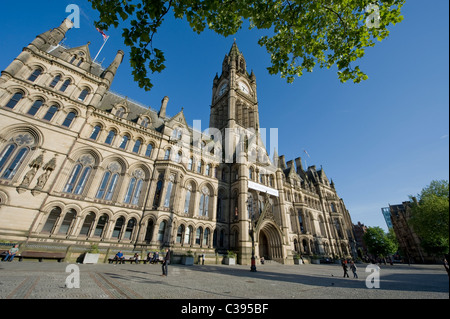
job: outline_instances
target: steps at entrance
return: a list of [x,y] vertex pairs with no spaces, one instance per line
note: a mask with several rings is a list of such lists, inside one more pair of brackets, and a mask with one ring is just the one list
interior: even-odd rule
[[277,261],[273,260],[266,260],[265,259],[264,264],[275,265],[280,265],[282,264]]

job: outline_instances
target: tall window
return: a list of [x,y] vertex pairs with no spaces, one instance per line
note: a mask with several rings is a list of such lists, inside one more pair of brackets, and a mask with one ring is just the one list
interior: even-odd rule
[[197,164],[197,173],[201,173],[202,171],[202,162],[200,159]]
[[119,146],[119,148],[123,149],[125,150],[127,146],[129,140],[129,136],[125,134],[122,138],[122,140]]
[[65,80],[63,84],[61,86],[59,90],[62,92],[65,92],[68,87],[71,83],[71,81],[72,80],[68,79],[66,80]]
[[94,236],[98,237],[102,237],[103,235],[104,230],[108,221],[108,215],[104,214],[99,219],[97,223],[97,225],[94,232]]
[[44,117],[43,118],[44,120],[51,121],[54,116],[58,110],[58,106],[54,105],[52,105],[47,111]]
[[77,194],[78,195],[82,193],[89,177],[92,169],[92,167],[95,162],[94,158],[90,154],[86,154],[81,157],[73,169],[68,181],[64,189],[64,192],[69,193]]
[[29,75],[28,81],[34,82],[41,74],[42,73],[42,69],[38,68],[37,69],[36,68],[30,76]]
[[85,218],[80,231],[79,235],[82,235],[86,236],[89,234],[89,230],[90,230],[95,220],[95,214],[92,212],[90,212]]
[[90,136],[90,139],[97,140],[97,138],[102,128],[100,125],[96,125],[93,129],[93,130]]
[[115,130],[110,130],[108,134],[108,135],[105,140],[105,144],[111,145],[114,140],[114,139],[116,135],[116,134]]
[[209,163],[207,166],[206,164],[205,173],[207,176],[210,176],[210,173],[211,167]]
[[53,230],[55,226],[57,221],[61,214],[61,208],[57,207],[56,207],[52,209],[52,210],[49,214],[45,223],[43,227],[42,232],[47,233],[51,233]]
[[184,209],[184,213],[189,213],[190,209],[191,194],[192,190],[192,186],[188,184],[185,199]]
[[89,90],[87,89],[83,89],[78,98],[80,101],[84,101],[89,93]]
[[28,111],[27,114],[34,116],[38,111],[41,107],[43,103],[43,101],[39,99],[34,102]]
[[140,169],[136,169],[133,173],[133,175],[129,183],[126,194],[124,199],[124,203],[128,204],[130,203],[133,205],[138,205],[142,189],[143,184],[143,180],[145,176],[144,170]]
[[206,228],[203,235],[203,239],[202,244],[205,248],[206,245],[207,247],[209,243],[210,232],[209,228]]
[[200,199],[199,210],[199,216],[208,216],[209,197],[209,190],[206,186],[202,188],[202,190]]
[[13,109],[16,105],[23,97],[23,93],[20,92],[16,92],[11,98],[7,104],[5,106],[9,108]]
[[99,188],[96,195],[96,198],[108,200],[111,200],[116,186],[117,184],[121,167],[117,162],[113,162],[108,165],[107,171],[104,174]]
[[117,108],[115,115],[120,118],[122,118],[124,116],[125,110],[123,107],[118,107],[120,108]]
[[188,166],[188,170],[192,170],[193,168],[193,159],[192,156],[189,160]]
[[199,227],[196,232],[195,239],[195,243],[196,245],[200,245],[201,243],[202,227]]
[[3,149],[0,153],[0,173],[1,178],[6,179],[12,179],[15,175],[24,162],[25,159],[30,150],[30,148],[36,143],[32,135],[28,133],[20,133],[11,138],[9,142]]
[[160,203],[161,194],[162,188],[162,184],[163,184],[162,180],[159,180],[157,183],[154,199],[153,205],[154,207],[158,207]]
[[152,144],[148,144],[146,149],[145,156],[147,157],[151,157],[152,152],[153,148],[153,145]]
[[136,219],[132,218],[128,221],[126,228],[125,227],[124,239],[131,239],[132,234],[135,226],[136,224]]
[[61,78],[61,75],[56,75],[50,84],[50,88],[54,88],[59,82]]
[[191,240],[192,228],[192,226],[189,226],[186,230],[184,236],[184,243],[186,244],[190,244]]
[[166,227],[166,222],[164,221],[163,220],[160,224],[158,231],[158,235],[157,239],[159,242],[163,242],[164,240],[165,231]]
[[184,225],[180,225],[177,230],[176,241],[176,243],[181,244],[182,242],[184,229]]
[[170,158],[171,149],[170,148],[166,150],[165,153],[164,160],[169,160]]
[[72,111],[73,112],[69,112],[66,117],[63,123],[62,122],[62,126],[69,127],[70,127],[73,121],[76,117],[76,113]]
[[137,139],[134,145],[133,150],[134,153],[139,153],[142,142],[140,139]]
[[168,181],[166,193],[164,201],[164,207],[169,208],[171,204],[171,198],[173,186],[174,177],[172,174],[170,177],[169,183]]
[[119,238],[119,237],[121,233],[124,222],[124,218],[123,217],[119,217],[116,222],[114,227],[113,232],[111,237],[114,238]]
[[63,220],[58,232],[59,234],[63,234],[67,235],[69,233],[70,229],[71,226],[75,219],[76,215],[76,211],[72,209],[67,212],[66,213]]

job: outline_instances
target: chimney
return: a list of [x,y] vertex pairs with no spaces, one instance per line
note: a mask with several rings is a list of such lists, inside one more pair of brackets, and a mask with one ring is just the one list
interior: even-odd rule
[[158,116],[161,118],[166,116],[166,110],[169,99],[166,95],[161,102],[161,106]]

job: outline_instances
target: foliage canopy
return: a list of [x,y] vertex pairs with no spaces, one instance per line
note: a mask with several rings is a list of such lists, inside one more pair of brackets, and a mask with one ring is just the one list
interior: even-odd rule
[[287,1],[273,0],[142,0],[89,0],[93,8],[99,12],[99,20],[94,24],[105,31],[112,26],[116,27],[122,26],[124,42],[130,49],[130,63],[133,69],[133,74],[140,87],[149,90],[153,87],[147,73],[161,72],[164,68],[165,57],[163,51],[154,46],[153,38],[163,22],[166,15],[171,12],[178,19],[186,19],[193,31],[200,33],[207,28],[223,36],[233,35],[242,27],[244,19],[250,22],[250,29],[254,28],[267,30],[268,35],[263,36],[258,40],[258,44],[265,47],[271,58],[271,64],[268,68],[269,74],[279,74],[290,83],[297,77],[301,77],[304,71],[311,72],[317,65],[321,68],[330,68],[336,64],[338,71],[338,76],[341,82],[352,80],[356,83],[367,79],[367,75],[357,66],[351,64],[365,55],[365,48],[375,46],[375,40],[381,41],[389,35],[388,26],[403,21],[400,10],[406,0],[342,0],[338,1],[324,0],[291,0]]

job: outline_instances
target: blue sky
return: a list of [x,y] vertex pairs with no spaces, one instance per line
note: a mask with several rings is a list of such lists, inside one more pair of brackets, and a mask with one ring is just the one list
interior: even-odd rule
[[[127,48],[123,45],[120,28],[106,31],[110,38],[97,59],[107,66],[120,48],[127,54],[112,85],[112,90],[158,110],[163,96],[169,96],[168,115],[175,115],[183,108],[187,120],[191,127],[194,120],[202,120],[202,128],[207,128],[211,101],[212,82],[216,73],[220,74],[223,58],[229,51],[234,39],[246,59],[248,71],[253,70],[256,76],[261,128],[278,128],[278,153],[288,160],[302,157],[304,164],[322,166],[327,176],[335,182],[338,194],[344,201],[354,223],[361,222],[368,226],[387,228],[381,213],[381,208],[407,200],[409,195],[416,195],[433,180],[449,179],[449,2],[445,0],[424,1],[408,0],[403,9],[404,21],[391,28],[391,35],[373,48],[367,49],[365,57],[358,64],[370,78],[361,84],[339,83],[335,68],[328,70],[317,69],[288,84],[281,76],[268,74],[269,54],[256,43],[263,31],[243,29],[235,35],[225,38],[208,31],[198,35],[191,31],[186,21],[167,18],[154,40],[154,46],[164,51],[166,56],[166,69],[160,74],[152,75],[153,88],[149,93],[140,88],[133,80],[128,61]],[[4,69],[36,35],[59,25],[70,13],[65,11],[68,4],[76,4],[81,8],[80,28],[69,30],[65,44],[73,48],[90,42],[91,55],[95,57],[102,44],[102,37],[91,24],[98,17],[87,1],[46,1],[2,1],[0,5],[0,70]]]

